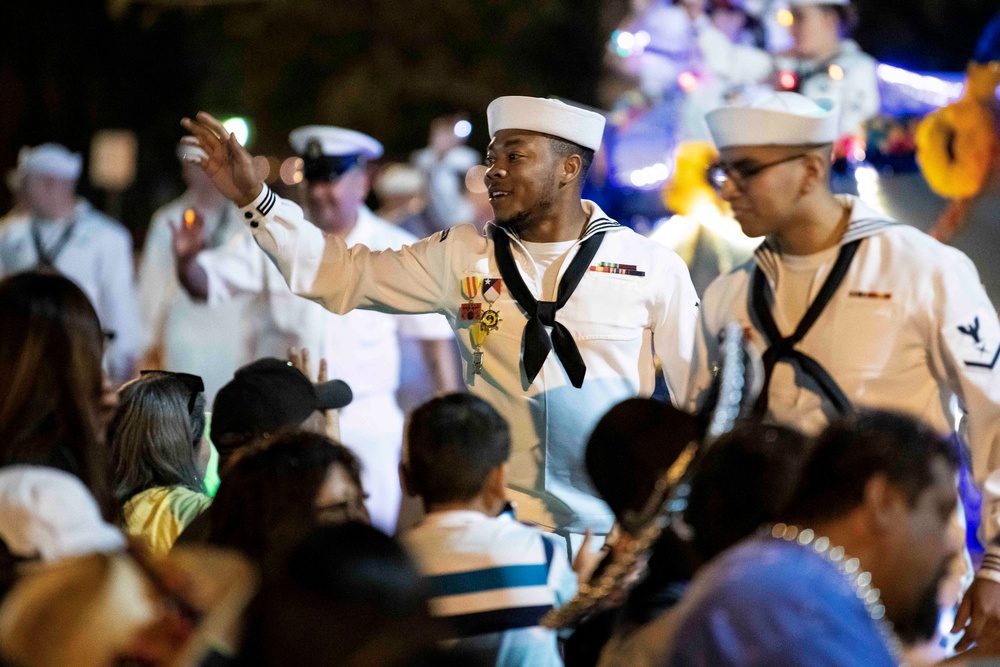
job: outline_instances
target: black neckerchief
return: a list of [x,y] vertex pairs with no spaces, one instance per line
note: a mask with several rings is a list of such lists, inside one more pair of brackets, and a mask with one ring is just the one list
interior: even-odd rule
[[41,268],[46,268],[55,269],[55,263],[58,257],[66,247],[77,223],[78,218],[75,216],[68,224],[52,247],[46,250],[43,245],[41,238],[39,225],[42,224],[36,219],[32,219],[31,224],[31,231],[33,243],[37,254],[37,266]]
[[835,263],[816,298],[812,303],[792,334],[786,338],[781,335],[767,301],[767,280],[759,266],[754,271],[750,296],[751,309],[762,328],[763,337],[769,346],[763,356],[765,375],[764,384],[754,410],[755,414],[762,415],[767,412],[769,388],[774,366],[779,362],[797,361],[804,373],[815,380],[824,394],[833,404],[839,413],[844,414],[852,411],[852,404],[828,371],[814,359],[795,348],[812,327],[832,298],[845,277],[855,254],[863,238],[842,245]]
[[[603,240],[604,231],[593,234],[581,242],[579,249],[559,283],[556,302],[538,301],[527,287],[517,267],[510,249],[510,240],[506,232],[498,229],[494,235],[494,252],[499,271],[512,296],[528,317],[522,340],[522,361],[529,384],[533,382],[553,347],[573,386],[577,388],[582,387],[586,371],[586,367],[571,333],[555,319],[557,311],[566,304],[587,271]],[[552,327],[551,340],[545,328]]]

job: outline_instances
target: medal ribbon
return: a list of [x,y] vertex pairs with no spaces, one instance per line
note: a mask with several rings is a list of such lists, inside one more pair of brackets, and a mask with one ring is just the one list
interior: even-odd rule
[[[510,249],[510,239],[504,231],[497,229],[494,238],[494,252],[499,271],[511,295],[529,318],[524,330],[522,360],[528,381],[533,382],[553,347],[573,386],[577,388],[582,387],[586,371],[586,366],[570,331],[555,319],[557,311],[565,305],[586,273],[604,238],[604,231],[594,234],[583,241],[560,282],[556,302],[537,301],[526,285],[517,267]],[[546,325],[552,327],[551,340],[545,329]]]

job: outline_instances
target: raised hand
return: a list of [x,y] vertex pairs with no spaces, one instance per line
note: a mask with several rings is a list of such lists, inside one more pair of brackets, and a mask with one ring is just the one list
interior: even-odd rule
[[199,112],[194,120],[187,118],[182,119],[181,125],[192,134],[182,139],[184,143],[199,147],[207,154],[207,158],[186,156],[185,160],[201,166],[220,192],[240,207],[250,204],[260,194],[268,169],[266,158],[259,156],[254,158],[225,128],[221,122],[206,112]]
[[171,223],[171,244],[174,255],[179,265],[185,265],[207,246],[204,231],[204,222],[202,217],[196,210],[188,209],[184,214],[184,219],[175,225]]

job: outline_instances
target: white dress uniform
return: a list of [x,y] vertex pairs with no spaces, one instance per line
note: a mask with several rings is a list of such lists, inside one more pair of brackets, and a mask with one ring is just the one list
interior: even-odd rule
[[[581,238],[567,251],[557,278],[579,268],[573,261],[592,237],[603,232],[604,238],[582,271],[576,288],[544,328],[555,332],[554,323],[566,329],[587,369],[575,382],[553,349],[542,358],[536,375],[529,379],[522,361],[522,341],[527,327],[537,333],[542,307],[531,321],[511,294],[497,261],[495,238],[502,234],[510,250],[510,264],[534,299],[555,301],[554,286],[543,290],[544,273],[515,233],[491,225],[484,236],[469,225],[457,226],[394,252],[378,252],[326,235],[306,220],[300,207],[277,196],[265,186],[259,196],[242,210],[255,239],[280,270],[292,291],[340,314],[361,309],[391,313],[443,313],[456,333],[469,390],[493,405],[508,422],[513,440],[508,479],[511,498],[518,503],[518,518],[574,535],[590,528],[604,534],[611,528],[614,516],[592,487],[584,466],[585,445],[594,425],[609,408],[626,398],[653,393],[655,379],[654,354],[661,360],[672,400],[680,406],[685,402],[698,301],[685,264],[676,254],[608,218],[594,202],[582,202],[589,219]],[[491,134],[507,128],[535,131],[563,138],[589,148],[599,147],[604,125],[603,116],[552,100],[508,96],[494,101],[487,110]],[[498,327],[486,336],[477,352],[472,329],[489,309],[500,317]],[[493,290],[468,289],[481,280]]]
[[[176,262],[172,250],[171,225],[182,224],[184,212],[195,207],[194,196],[187,193],[157,210],[151,220],[137,274],[137,290],[146,333],[145,349],[162,346],[164,367],[169,370],[197,374],[204,379],[206,397],[210,404],[219,388],[229,381],[236,369],[253,360],[249,346],[247,316],[252,296],[244,295],[211,306],[193,301],[180,285],[176,273]],[[210,247],[220,247],[237,235],[245,233],[238,218],[239,213],[228,201],[220,210],[208,213],[205,218],[205,231]]]
[[[322,357],[328,361],[329,377],[344,380],[353,389],[353,402],[340,411],[341,440],[359,456],[363,465],[362,480],[369,497],[366,503],[375,525],[389,533],[394,532],[401,496],[398,473],[404,418],[395,398],[400,376],[399,337],[426,340],[449,339],[452,332],[443,318],[437,316],[403,317],[361,311],[339,316],[291,292],[281,274],[256,245],[250,233],[243,229],[225,247],[199,254],[197,261],[206,272],[209,280],[209,303],[212,308],[236,296],[251,295],[250,316],[252,324],[249,334],[253,357],[286,357],[288,347],[309,349],[314,374]],[[360,207],[356,225],[347,237],[346,244],[367,251],[396,250],[417,239],[375,216],[367,207]]]
[[124,226],[96,210],[86,201],[80,199],[72,216],[64,220],[39,222],[29,218],[15,218],[0,228],[0,276],[39,268],[41,259],[36,247],[33,229],[37,229],[38,237],[44,252],[53,252],[64,238],[68,239],[54,258],[54,268],[75,282],[90,299],[101,321],[102,329],[115,335],[104,358],[111,376],[123,381],[131,361],[137,359],[142,341],[141,327],[133,287],[132,238]]
[[[585,442],[598,419],[613,405],[635,395],[650,395],[654,388],[653,347],[661,360],[674,402],[684,402],[698,301],[685,266],[676,254],[609,220],[593,202],[583,202],[591,218],[582,240],[602,231],[607,233],[588,271],[556,319],[571,331],[588,370],[582,388],[574,389],[556,355],[550,354],[533,382],[528,383],[521,361],[522,336],[527,318],[505,288],[493,305],[502,321],[483,343],[483,374],[473,375],[474,348],[469,331],[474,322],[461,319],[461,307],[469,301],[461,294],[464,278],[501,278],[494,256],[492,234],[508,233],[495,228],[485,237],[468,224],[459,226],[394,252],[373,252],[362,245],[351,246],[309,224],[295,203],[276,197],[268,188],[246,209],[256,242],[268,253],[295,292],[341,314],[357,309],[401,313],[443,313],[457,334],[469,389],[496,407],[511,425],[513,448],[508,477],[521,519],[572,532],[610,530],[612,514],[593,489],[583,463]],[[541,275],[521,242],[511,234],[511,246],[519,273],[536,298],[555,296],[541,293]],[[601,266],[634,266],[630,274],[596,271]],[[487,308],[482,295],[473,300]]]
[[[712,282],[704,297],[695,350],[689,405],[696,406],[711,382],[710,365],[718,352],[718,337],[728,322],[737,321],[761,352],[776,342],[761,331],[767,328],[753,304],[755,273],[766,279],[768,304],[779,336],[790,337],[801,322],[805,304],[813,304],[843,247],[859,244],[838,288],[794,350],[816,361],[855,407],[895,410],[915,416],[943,433],[953,432],[951,398],[954,394],[968,417],[967,435],[975,481],[983,490],[983,529],[988,540],[1000,535],[1000,413],[1000,322],[971,261],[962,253],[909,226],[897,223],[855,197],[841,196],[839,201],[852,207],[849,225],[838,247],[807,257],[783,257],[771,238],[764,241],[749,262]],[[767,397],[767,415],[776,422],[790,424],[808,433],[818,433],[838,412],[835,402],[802,363],[788,361],[775,364]],[[837,129],[831,123],[820,140],[809,127],[823,123],[822,116],[749,117],[762,109],[723,109],[715,113],[742,112],[708,120],[720,146],[764,143],[798,145],[831,141]],[[999,555],[990,573],[989,554],[980,574],[1000,580],[1000,549],[990,547]],[[812,281],[802,281],[804,267]],[[785,142],[775,137],[789,134]]]
[[795,74],[799,92],[814,100],[827,99],[835,103],[840,110],[840,136],[862,136],[866,122],[878,113],[881,104],[876,73],[876,60],[862,51],[854,40],[842,40],[839,51],[831,58],[816,61],[775,54],[749,46],[735,45],[706,19],[698,22],[698,39],[705,66],[728,86],[767,83],[776,84],[778,76],[785,71]]

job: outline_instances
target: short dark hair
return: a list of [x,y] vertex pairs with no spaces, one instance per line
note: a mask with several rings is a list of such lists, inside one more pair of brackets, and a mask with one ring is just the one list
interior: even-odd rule
[[306,667],[360,665],[401,666],[447,637],[445,629],[429,615],[429,591],[416,566],[397,542],[371,526],[350,522],[339,525],[317,526],[303,536],[277,549],[263,564],[260,588],[245,615],[246,630],[239,663],[251,667],[294,664]]
[[579,181],[581,185],[586,181],[595,156],[595,151],[584,147],[578,144],[555,137],[549,137],[551,147],[553,154],[560,158],[567,158],[573,155],[579,155],[582,163]]
[[797,431],[783,427],[746,421],[738,424],[711,446],[698,464],[692,479],[685,519],[694,532],[693,545],[698,557],[706,561],[750,535],[763,523],[775,521],[781,517],[797,485],[798,479],[810,451],[807,438]]
[[237,550],[252,558],[262,560],[275,543],[309,529],[317,523],[316,498],[332,465],[341,465],[360,492],[359,496],[363,495],[359,464],[355,455],[345,447],[320,434],[307,431],[287,430],[270,439],[261,440],[238,451],[221,475],[221,483],[215,498],[208,511],[210,526],[208,543]]
[[466,393],[456,393],[433,399],[416,409],[412,415],[408,430],[408,478],[415,492],[429,505],[439,503],[468,501],[480,493],[491,471],[506,462],[510,455],[511,448],[508,424],[495,409],[482,399]]
[[835,420],[821,434],[800,479],[799,484],[787,511],[787,520],[801,524],[809,524],[841,518],[862,504],[866,484],[876,475],[884,474],[891,483],[904,491],[911,506],[933,481],[932,463],[940,458],[953,468],[958,468],[959,459],[957,450],[947,439],[919,420],[900,413],[884,411],[864,411]]

